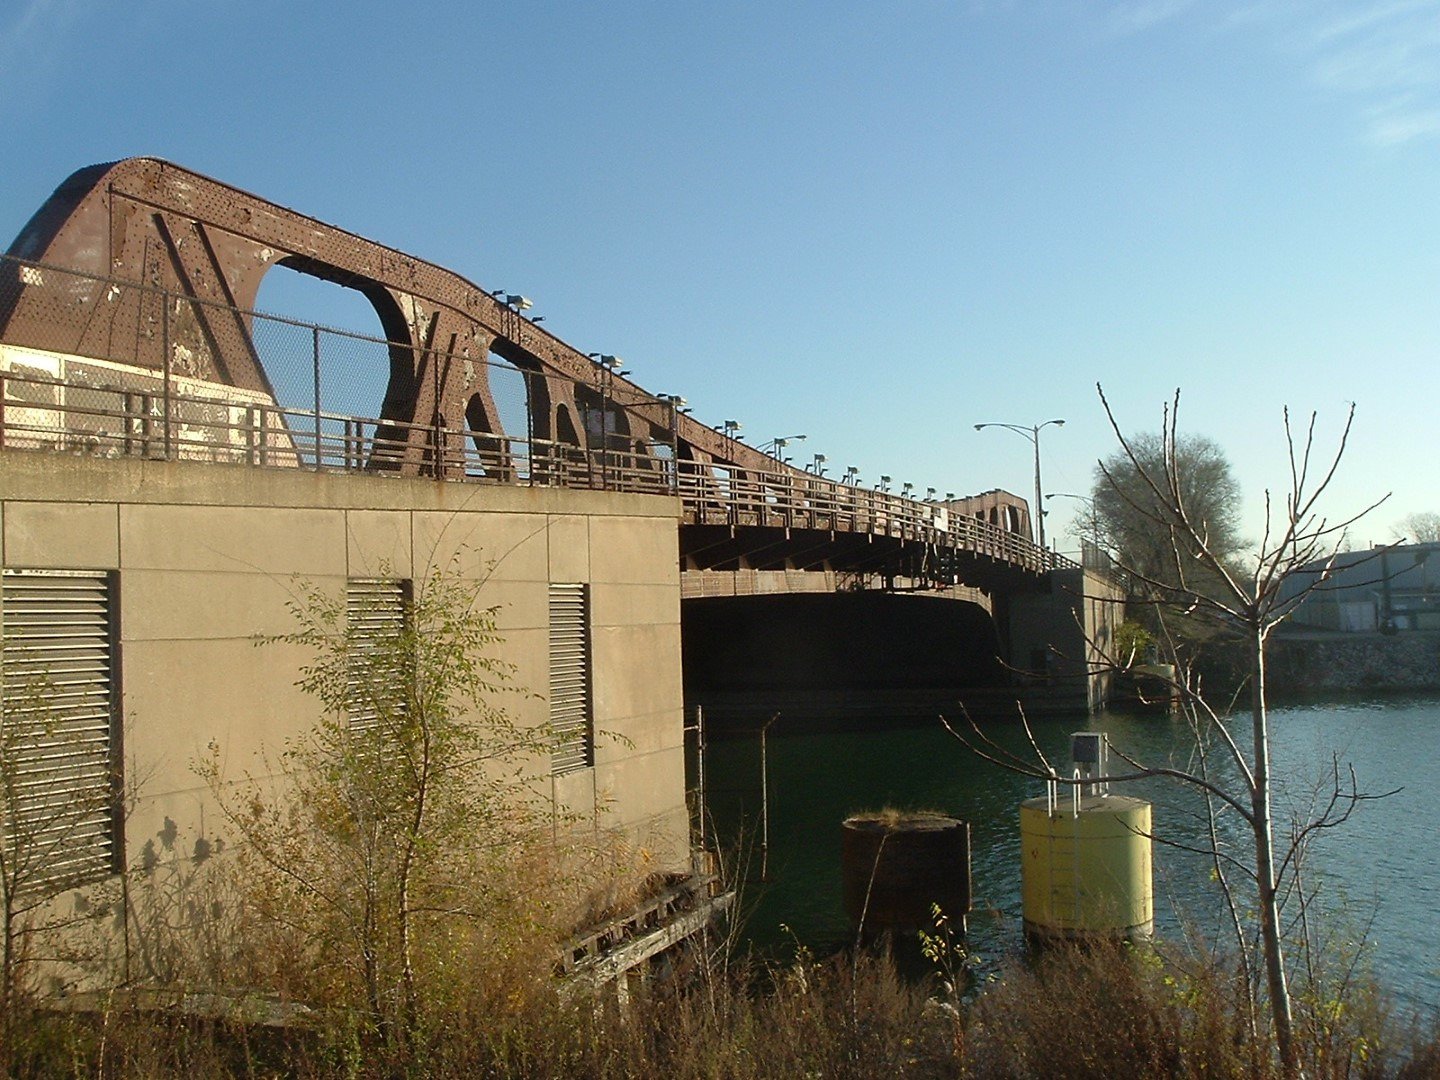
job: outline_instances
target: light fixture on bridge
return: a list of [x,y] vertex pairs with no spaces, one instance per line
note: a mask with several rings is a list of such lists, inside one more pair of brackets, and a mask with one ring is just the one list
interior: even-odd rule
[[807,469],[818,476],[824,476],[825,464],[828,459],[825,454],[816,453]]
[[627,376],[632,372],[623,368],[624,362],[620,357],[611,354],[589,353],[587,355],[614,376]]
[[927,487],[926,492],[925,501],[935,501],[936,495],[937,493],[935,487]]
[[805,434],[794,434],[775,438],[760,448],[764,452],[770,453],[779,459],[784,449],[792,441],[803,441],[809,437]]
[[951,492],[946,492],[944,498],[945,503],[952,502],[956,498],[955,493]]
[[882,492],[888,492],[892,477],[889,475],[881,475],[878,490]]
[[737,432],[744,426],[740,421],[727,419],[723,422],[721,430],[726,437],[733,439],[742,438],[742,436],[738,436]]
[[533,306],[532,300],[522,295],[509,293],[503,290],[496,290],[491,294],[504,305],[517,312],[529,309]]
[[858,467],[852,465],[847,467],[844,476],[844,482],[853,486],[858,484],[858,476],[859,472]]
[[907,497],[908,497],[912,494],[914,487],[913,483],[905,482],[902,486],[902,494]]

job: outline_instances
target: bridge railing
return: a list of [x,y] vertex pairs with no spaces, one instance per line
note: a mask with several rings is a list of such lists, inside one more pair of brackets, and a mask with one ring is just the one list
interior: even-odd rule
[[[1068,563],[1021,536],[980,520],[951,514],[940,504],[854,486],[781,465],[768,472],[678,459],[673,402],[609,384],[603,371],[586,385],[498,360],[432,353],[430,361],[469,364],[481,371],[498,431],[435,417],[425,425],[369,416],[356,403],[381,399],[395,349],[410,348],[377,339],[4,256],[0,258],[0,448],[376,473],[408,471],[449,481],[518,484],[679,495],[689,522],[795,528],[878,535],[981,555],[1036,571]],[[243,327],[238,340],[262,360],[270,387],[249,389],[221,382],[225,353],[210,326]],[[121,318],[142,324],[134,354],[118,360],[106,345]],[[551,432],[559,413],[546,404],[565,398],[576,403],[575,432]],[[25,290],[30,321],[19,327],[5,320]],[[77,340],[74,318],[58,317],[78,304],[89,314]]]
[[[457,481],[482,481],[671,494],[676,490],[672,459],[624,451],[589,450],[552,440],[515,438],[478,430],[440,428],[442,451],[435,453],[434,426],[276,405],[268,395],[249,395],[230,388],[196,388],[194,379],[162,389],[158,380],[80,358],[49,356],[0,345],[0,449],[45,450],[108,457],[132,457],[344,471],[393,472],[419,447],[422,475]],[[49,367],[61,370],[70,378],[50,374]]]
[[678,472],[678,490],[688,519],[698,524],[828,530],[879,535],[934,545],[938,549],[962,550],[1038,571],[1071,564],[1069,560],[1040,548],[1027,538],[974,517],[951,513],[944,504],[864,488],[794,470],[768,471],[743,470],[682,460]]

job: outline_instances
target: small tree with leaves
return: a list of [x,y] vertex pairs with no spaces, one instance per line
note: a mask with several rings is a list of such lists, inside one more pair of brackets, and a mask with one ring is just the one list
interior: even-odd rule
[[495,609],[478,604],[479,583],[447,570],[430,574],[395,608],[371,613],[320,587],[306,585],[291,606],[300,628],[270,641],[303,647],[314,654],[297,683],[320,703],[325,714],[313,731],[290,742],[280,763],[285,789],[274,792],[256,780],[242,785],[240,797],[223,782],[218,746],[202,766],[242,844],[239,858],[255,916],[253,931],[279,965],[305,975],[304,993],[342,1003],[358,998],[370,1032],[396,1050],[416,1034],[427,990],[449,960],[443,943],[499,910],[496,869],[550,830],[550,809],[527,781],[551,744],[545,727],[523,727],[497,702],[513,691],[510,666],[496,657]]
[[[1229,549],[1232,529],[1214,530],[1192,500],[1193,480],[1187,473],[1186,441],[1178,434],[1179,391],[1165,408],[1157,456],[1148,443],[1138,448],[1121,428],[1101,388],[1096,388],[1121,451],[1099,468],[1129,512],[1150,531],[1141,565],[1120,565],[1135,585],[1130,602],[1150,607],[1160,648],[1177,667],[1176,681],[1194,737],[1195,757],[1184,767],[1148,765],[1116,749],[1131,771],[1102,778],[1114,782],[1166,776],[1199,791],[1209,811],[1209,846],[1205,850],[1224,894],[1246,974],[1264,984],[1278,1056],[1287,1077],[1300,1071],[1282,909],[1297,887],[1297,877],[1307,844],[1319,833],[1342,824],[1363,801],[1379,797],[1362,791],[1352,770],[1343,768],[1336,757],[1307,814],[1277,838],[1266,681],[1266,643],[1272,631],[1309,595],[1333,580],[1332,563],[1352,525],[1383,500],[1341,519],[1328,518],[1319,508],[1345,452],[1355,412],[1352,406],[1332,456],[1317,460],[1315,414],[1302,433],[1293,430],[1288,409],[1283,415],[1291,471],[1281,504],[1266,493],[1267,528],[1252,563],[1241,571]],[[1190,617],[1199,612],[1242,642],[1248,668],[1248,706],[1237,709],[1241,696],[1213,703],[1187,664],[1172,626],[1176,615]],[[1036,750],[1040,765],[1006,754],[973,725],[963,741],[984,758],[1039,778],[1066,783]],[[1248,858],[1231,855],[1222,835],[1221,821],[1229,814],[1241,820],[1248,840]],[[1129,667],[1134,656],[1100,648],[1101,665],[1111,669]],[[1282,582],[1305,567],[1304,589],[1282,592]],[[1251,964],[1251,941],[1258,942],[1259,964]]]

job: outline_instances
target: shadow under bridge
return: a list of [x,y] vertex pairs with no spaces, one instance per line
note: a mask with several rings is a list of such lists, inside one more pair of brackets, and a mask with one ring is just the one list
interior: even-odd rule
[[687,598],[681,604],[686,712],[703,707],[707,729],[714,733],[755,731],[778,712],[784,731],[845,727],[878,727],[936,721],[937,713],[959,720],[961,701],[973,713],[1002,702],[1013,711],[1013,699],[995,620],[982,604],[935,594],[864,591]]

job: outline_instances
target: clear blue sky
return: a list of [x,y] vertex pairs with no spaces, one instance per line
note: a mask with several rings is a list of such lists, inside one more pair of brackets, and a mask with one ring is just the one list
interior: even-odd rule
[[[1156,429],[1162,404],[1181,387],[1183,425],[1226,446],[1246,494],[1246,531],[1259,536],[1265,486],[1286,484],[1280,407],[1320,412],[1322,433],[1333,435],[1349,401],[1359,404],[1353,446],[1330,505],[1337,516],[1393,490],[1355,539],[1384,540],[1404,513],[1440,509],[1440,0],[914,0],[890,3],[350,3],[9,0],[0,9],[0,240],[5,244],[63,177],[82,165],[138,154],[158,155],[446,266],[487,287],[525,292],[553,330],[582,350],[622,354],[647,389],[686,395],[701,420],[741,419],[753,442],[802,431],[832,465],[963,493],[999,486],[1030,495],[1031,449],[1021,437],[972,424],[1067,419],[1044,435],[1046,490],[1087,491],[1095,460],[1114,448],[1093,388],[1103,382],[1128,429]],[[1074,505],[1057,499],[1050,531],[1061,534]],[[339,309],[312,313],[322,322],[353,321]]]

